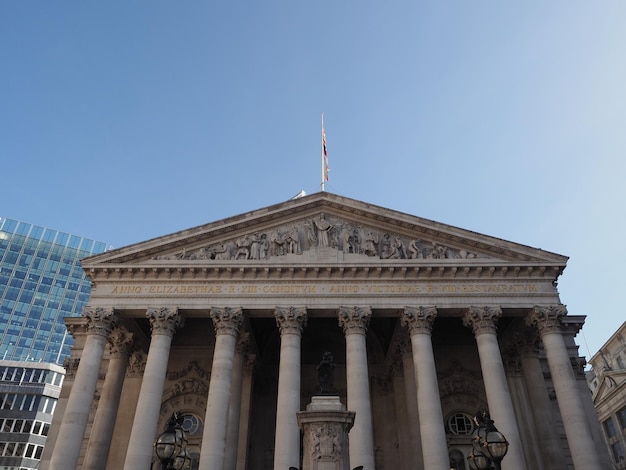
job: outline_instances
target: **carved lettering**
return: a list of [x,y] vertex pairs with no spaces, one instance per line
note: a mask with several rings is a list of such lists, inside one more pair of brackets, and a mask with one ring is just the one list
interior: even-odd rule
[[530,294],[540,292],[540,286],[533,283],[506,284],[502,283],[478,283],[470,284],[448,283],[424,283],[406,282],[373,284],[335,283],[321,283],[301,284],[260,283],[256,284],[195,284],[179,285],[155,284],[143,286],[132,284],[115,285],[111,287],[111,294],[120,295],[188,295],[251,295],[255,296],[270,295],[311,295],[320,294],[343,295],[353,294],[372,295],[443,294],[449,295],[514,294]]

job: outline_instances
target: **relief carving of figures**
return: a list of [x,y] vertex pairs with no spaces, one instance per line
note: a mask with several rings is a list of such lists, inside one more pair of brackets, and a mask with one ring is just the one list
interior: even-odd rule
[[421,249],[419,248],[418,244],[420,241],[416,239],[409,241],[408,252],[409,250],[409,258],[412,259],[423,259],[423,253]]
[[314,217],[294,223],[288,226],[279,226],[268,232],[255,232],[244,234],[236,238],[191,250],[183,250],[179,253],[156,256],[152,259],[175,260],[185,259],[190,260],[266,260],[273,256],[300,255],[305,251],[317,248],[335,248],[347,254],[362,255],[369,257],[377,257],[384,260],[391,259],[472,259],[479,255],[460,249],[455,249],[433,242],[405,237],[392,233],[379,231],[338,219],[328,217],[322,212],[318,217]]
[[365,237],[362,249],[362,253],[368,256],[372,257],[377,255],[377,250],[376,246],[378,243],[378,239],[371,230],[369,231]]
[[324,214],[322,213],[319,219],[313,221],[317,230],[317,234],[318,247],[330,247],[330,233],[334,226],[327,221]]
[[234,259],[250,259],[250,247],[252,242],[250,236],[246,235],[236,240],[236,244],[237,250]]

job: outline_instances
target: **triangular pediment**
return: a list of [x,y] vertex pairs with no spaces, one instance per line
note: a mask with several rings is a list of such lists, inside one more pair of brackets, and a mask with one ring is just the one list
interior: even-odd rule
[[386,265],[392,264],[407,265],[502,265],[521,266],[528,265],[549,267],[558,277],[568,259],[563,256],[373,205],[325,192],[321,192],[107,252],[82,260],[86,270],[124,265],[236,265],[343,263],[349,264]]
[[613,398],[617,394],[622,394],[626,385],[626,370],[603,370],[600,375],[599,384],[593,393],[593,402],[596,407],[600,405],[604,402]]

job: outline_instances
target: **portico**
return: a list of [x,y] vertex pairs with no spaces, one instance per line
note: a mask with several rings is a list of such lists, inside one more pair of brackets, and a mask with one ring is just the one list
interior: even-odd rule
[[[504,463],[507,469],[550,469],[546,455],[583,470],[595,459],[601,469],[606,455],[597,422],[579,406],[587,397],[571,393],[571,385],[585,378],[572,364],[578,356],[573,338],[583,318],[566,314],[555,285],[568,260],[562,256],[433,222],[327,193],[320,193],[95,256],[82,263],[95,286],[84,318],[67,319],[68,326],[82,335],[71,355],[81,360],[76,375],[65,380],[65,413],[57,415],[41,467],[58,470],[81,468],[148,468],[153,460],[152,442],[174,410],[183,414],[194,460],[201,470],[285,469],[300,466],[301,444],[296,413],[304,409],[316,391],[316,369],[325,351],[335,357],[335,386],[342,402],[357,415],[349,434],[350,467],[443,470],[462,467],[456,456],[470,453],[471,424],[464,420],[485,407],[511,442],[511,454]],[[545,442],[534,435],[547,435],[539,416],[533,417],[530,400],[511,399],[509,364],[524,361],[520,373],[528,396],[542,396],[541,406],[558,423]],[[543,338],[532,362],[514,347],[530,331]],[[104,345],[114,328],[123,328],[125,341],[123,361],[118,350]],[[95,311],[107,313],[107,328],[92,329]],[[81,444],[70,453],[66,450],[70,438]],[[571,446],[586,442],[585,457]],[[546,443],[564,442],[558,449],[543,449]],[[128,367],[125,379],[119,372],[122,365]],[[572,420],[561,418],[564,408]]]

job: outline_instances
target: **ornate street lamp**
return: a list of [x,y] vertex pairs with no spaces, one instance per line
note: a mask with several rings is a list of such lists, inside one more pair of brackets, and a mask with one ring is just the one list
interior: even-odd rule
[[157,438],[154,444],[155,453],[160,461],[163,470],[185,470],[189,468],[191,461],[186,451],[187,441],[182,425],[184,419],[179,413],[175,412],[167,422],[165,431]]
[[481,410],[474,418],[477,427],[473,434],[472,444],[474,448],[467,458],[471,468],[475,470],[486,470],[490,469],[501,470],[501,463],[508,450],[509,444],[504,435],[497,430],[487,411]]

